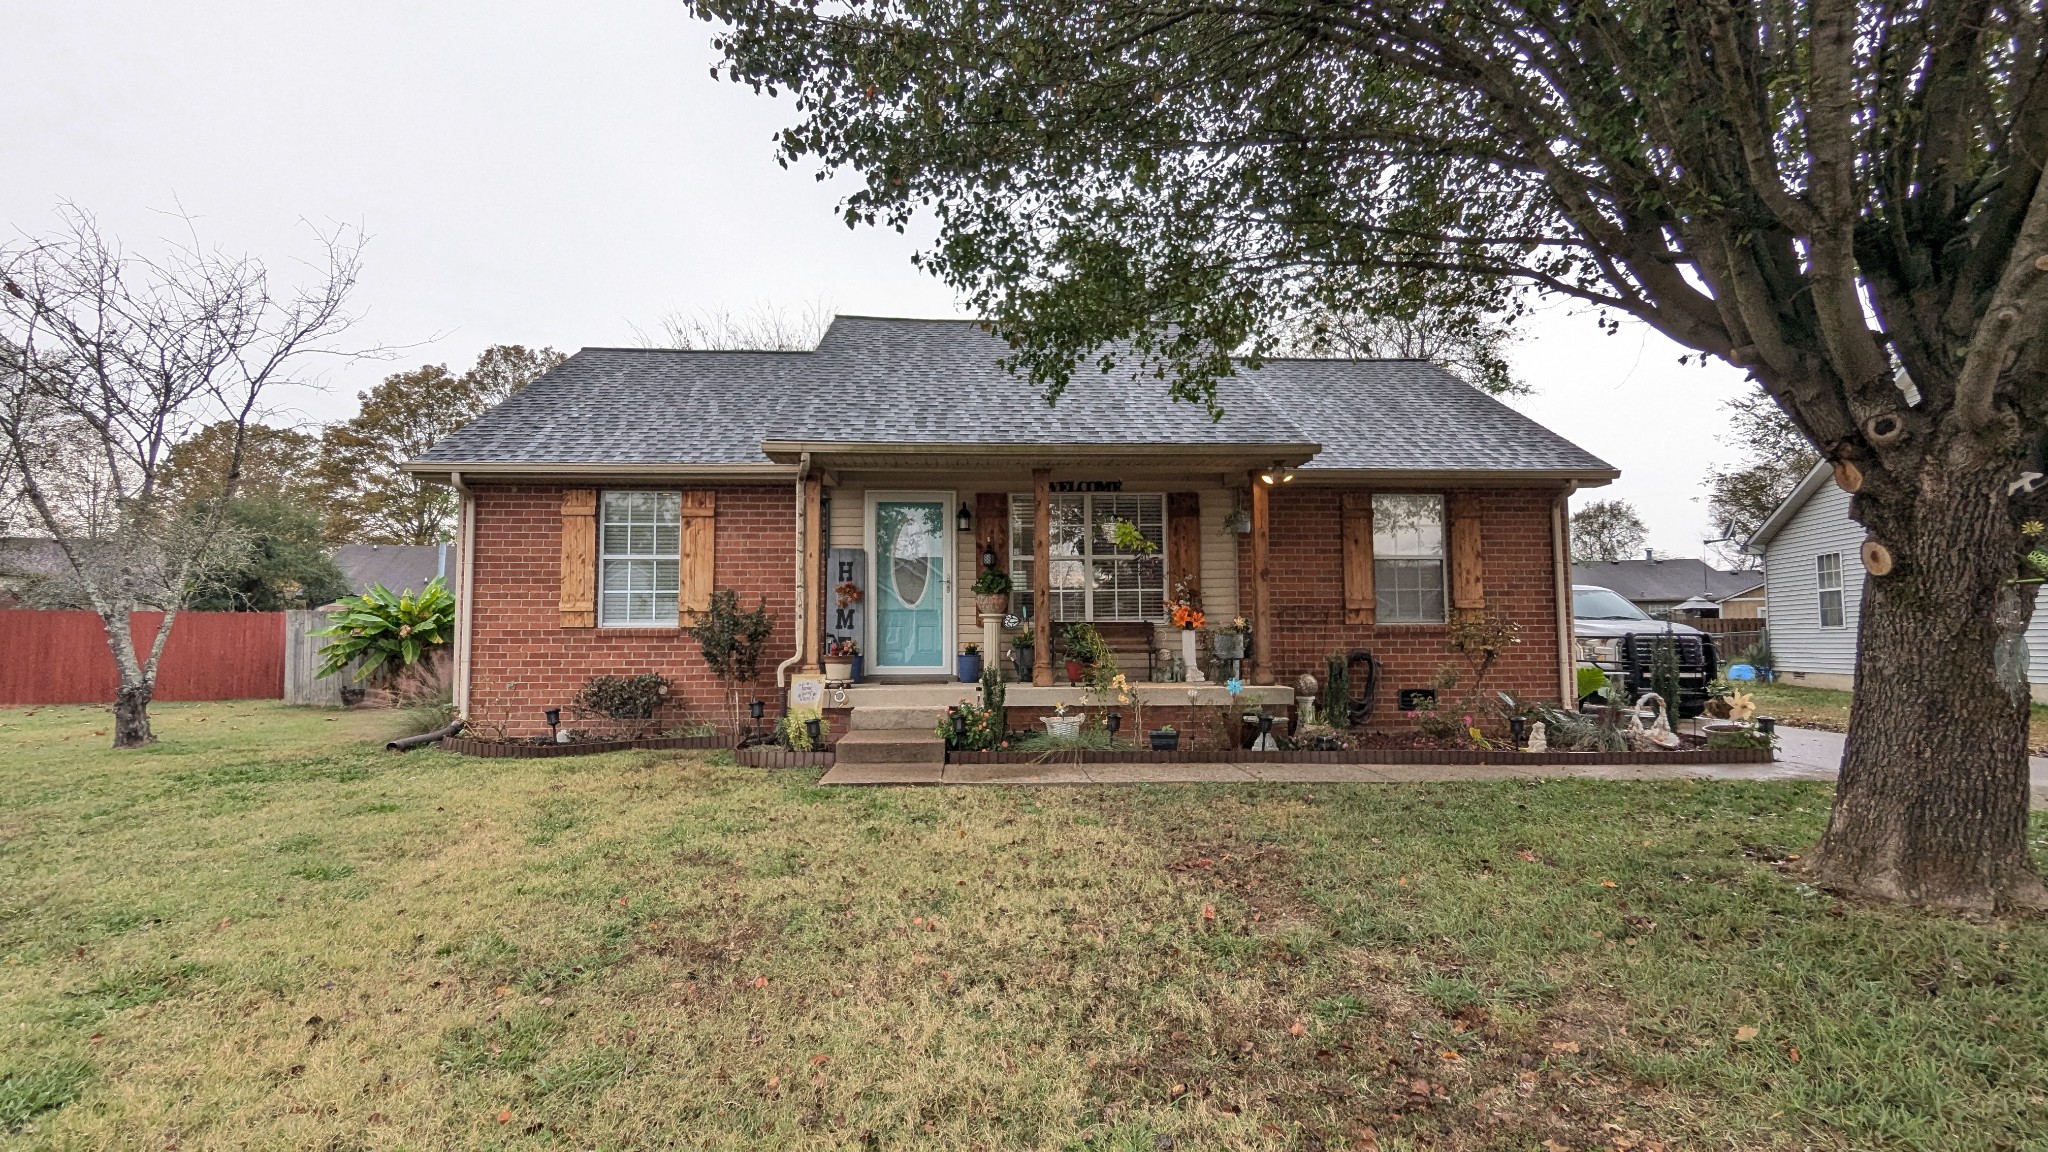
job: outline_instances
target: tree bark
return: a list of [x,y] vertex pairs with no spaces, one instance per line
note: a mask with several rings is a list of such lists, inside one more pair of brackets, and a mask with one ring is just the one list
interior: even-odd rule
[[153,695],[153,685],[147,682],[134,684],[124,683],[118,688],[114,708],[114,748],[132,748],[145,746],[156,742],[147,709]]
[[1846,894],[1977,912],[2048,907],[2048,896],[2028,852],[2027,688],[1999,684],[1993,657],[2000,631],[1994,620],[1994,605],[2016,573],[2019,539],[1998,468],[1959,466],[1962,450],[1928,453],[1911,490],[1859,495],[1853,511],[1890,550],[1895,562],[1889,576],[1865,578],[1859,629],[1858,681],[1831,821],[1809,865],[1817,884]]

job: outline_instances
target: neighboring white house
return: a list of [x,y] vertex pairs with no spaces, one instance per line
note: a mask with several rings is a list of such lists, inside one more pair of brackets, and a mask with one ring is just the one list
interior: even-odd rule
[[[1859,554],[1866,530],[1848,516],[1850,495],[1833,483],[1831,468],[1822,461],[1750,539],[1745,549],[1763,558],[1769,638],[1776,670],[1790,682],[1845,689],[1854,686],[1858,623],[1865,573]],[[2048,613],[2037,612],[2026,636],[2030,654],[2029,679],[2035,699],[2048,701]]]

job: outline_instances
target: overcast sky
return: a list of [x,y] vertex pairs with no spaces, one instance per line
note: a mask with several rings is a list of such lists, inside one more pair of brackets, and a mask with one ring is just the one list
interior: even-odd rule
[[[167,213],[183,207],[208,240],[282,268],[312,252],[308,225],[358,224],[371,238],[359,296],[365,341],[407,348],[395,363],[358,363],[328,373],[322,390],[292,397],[299,419],[328,420],[351,414],[355,392],[401,366],[441,361],[459,369],[494,342],[574,347],[637,343],[635,330],[674,310],[826,307],[843,313],[960,316],[953,292],[908,262],[924,237],[846,228],[833,212],[839,189],[773,162],[771,135],[788,121],[789,105],[710,78],[710,31],[673,2],[549,3],[369,3],[358,0],[187,3],[0,0],[0,26],[8,30],[7,81],[0,90],[0,222],[13,234],[49,231],[60,199],[75,201],[135,248],[184,228]],[[1638,325],[1604,336],[1590,317],[1560,304],[1531,320],[1516,363],[1538,392],[1515,405],[1623,470],[1617,484],[1576,498],[1625,497],[1638,507],[1660,552],[1695,556],[1709,532],[1701,483],[1710,463],[1730,460],[1722,402],[1746,386],[1728,366],[1679,367],[1680,348]]]

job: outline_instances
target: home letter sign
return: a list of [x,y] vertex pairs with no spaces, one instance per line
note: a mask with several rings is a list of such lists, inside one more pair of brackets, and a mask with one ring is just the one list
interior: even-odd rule
[[827,586],[824,599],[827,643],[840,640],[865,641],[864,621],[866,582],[865,552],[862,548],[835,548],[828,550],[827,571]]

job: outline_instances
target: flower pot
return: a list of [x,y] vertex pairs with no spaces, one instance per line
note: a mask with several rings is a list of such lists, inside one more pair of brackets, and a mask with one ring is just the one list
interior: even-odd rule
[[1007,594],[997,593],[977,596],[976,600],[978,611],[985,616],[995,616],[1000,617],[1007,614],[1009,598]]
[[1045,726],[1049,734],[1056,739],[1067,740],[1074,740],[1078,738],[1085,717],[1081,713],[1072,715],[1054,715],[1041,717],[1041,721]]
[[1034,660],[1034,646],[1012,646],[1012,666],[1020,683],[1031,680]]
[[864,667],[864,657],[858,654],[852,657],[850,679],[857,682],[862,679]]
[[1086,677],[1087,665],[1079,661],[1070,659],[1065,662],[1065,669],[1067,677],[1070,683],[1079,684],[1083,682]]
[[1148,735],[1151,751],[1177,751],[1179,734],[1177,730],[1150,730]]
[[1197,644],[1199,635],[1192,629],[1185,629],[1181,631],[1182,647],[1182,656],[1188,682],[1205,682],[1206,678],[1200,667]]
[[839,681],[853,680],[853,661],[849,658],[826,658],[824,662],[824,674],[828,680]]
[[961,655],[956,658],[956,671],[958,680],[962,683],[972,683],[980,680],[982,673],[983,657],[978,653]]
[[1217,632],[1212,637],[1212,650],[1218,658],[1228,660],[1240,660],[1245,657],[1246,647],[1246,635],[1240,632]]

